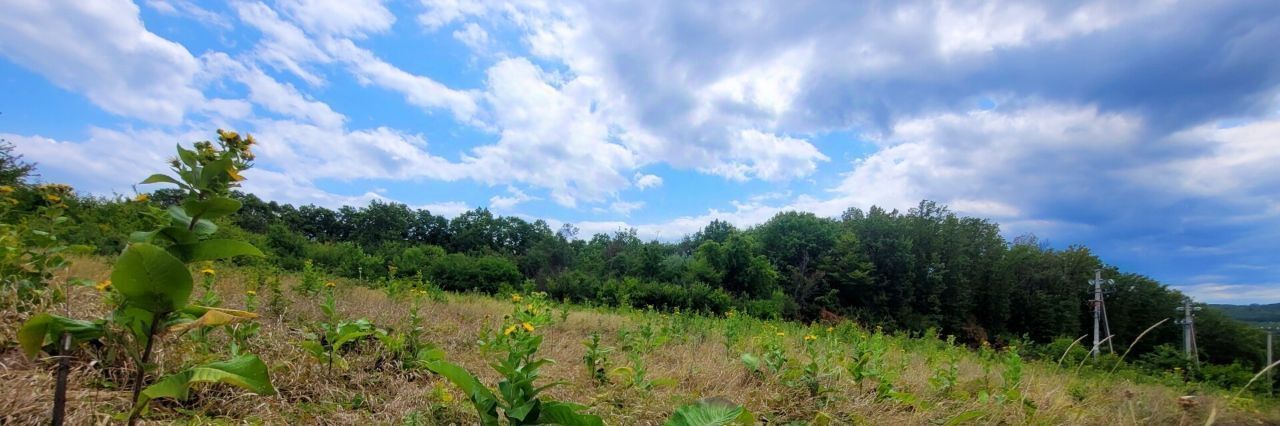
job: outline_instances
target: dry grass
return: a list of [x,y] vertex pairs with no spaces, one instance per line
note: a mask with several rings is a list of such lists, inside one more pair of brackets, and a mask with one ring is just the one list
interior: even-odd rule
[[[601,332],[604,345],[618,347],[618,331],[644,321],[662,321],[658,315],[574,309],[565,320],[540,330],[546,336],[540,354],[559,362],[543,369],[544,382],[567,382],[549,391],[548,397],[591,405],[590,411],[614,425],[660,425],[677,406],[705,396],[721,396],[742,403],[767,423],[808,422],[822,411],[836,424],[940,424],[964,412],[981,411],[977,424],[1203,424],[1215,406],[1217,424],[1280,424],[1275,404],[1263,404],[1266,408],[1227,406],[1225,395],[1201,395],[1193,408],[1179,405],[1180,392],[1173,388],[1093,375],[1085,377],[1057,371],[1052,363],[1027,362],[1021,391],[1037,407],[1033,410],[1017,403],[978,403],[977,392],[999,382],[1001,368],[968,353],[959,360],[959,383],[949,395],[938,395],[927,383],[935,370],[923,354],[904,350],[906,339],[895,338],[888,365],[903,366],[894,386],[918,396],[922,403],[915,407],[875,397],[874,385],[859,387],[843,377],[829,382],[836,390],[825,404],[775,378],[758,378],[747,371],[738,359],[740,352],[726,350],[720,320],[699,319],[696,326],[645,356],[650,378],[674,379],[675,385],[644,391],[618,384],[596,386],[582,364],[583,340],[593,332]],[[190,402],[155,402],[146,421],[156,422],[304,424],[400,424],[415,418],[422,424],[475,424],[474,413],[454,387],[427,373],[401,371],[379,362],[377,341],[362,342],[346,355],[352,367],[330,375],[293,345],[302,338],[304,323],[320,318],[317,302],[287,292],[286,312],[262,315],[263,331],[250,350],[268,362],[279,395],[261,398],[220,387],[203,388]],[[487,384],[499,379],[477,348],[477,336],[484,323],[505,314],[510,305],[483,296],[449,295],[447,303],[428,303],[422,309],[427,339],[444,349],[449,359],[479,374]],[[46,422],[52,398],[52,370],[47,362],[25,360],[13,343],[18,322],[24,315],[4,311],[0,334],[0,424],[36,424]],[[105,424],[128,408],[128,391],[120,388],[126,369],[105,369],[89,354],[81,355],[71,376],[68,416],[70,424]],[[390,300],[381,292],[341,282],[338,307],[346,318],[366,318],[383,328],[405,328],[411,304]],[[86,318],[106,313],[100,296],[91,289],[74,288],[71,303],[52,310]],[[155,356],[163,371],[172,372],[197,354],[189,341],[166,341]],[[242,306],[246,280],[237,270],[220,273],[218,287],[224,306]],[[67,275],[105,279],[109,266],[99,259],[77,260]],[[624,365],[627,357],[618,350],[611,355],[614,365]],[[794,343],[788,356],[804,359],[799,343]],[[798,337],[802,332],[799,325],[788,324],[788,335]],[[448,403],[438,397],[438,386],[454,397]],[[291,288],[296,278],[286,276],[283,287]]]

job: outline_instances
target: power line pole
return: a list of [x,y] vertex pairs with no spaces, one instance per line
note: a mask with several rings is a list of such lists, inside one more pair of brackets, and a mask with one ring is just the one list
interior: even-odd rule
[[1198,347],[1196,345],[1194,321],[1195,316],[1194,312],[1203,309],[1198,306],[1193,307],[1191,298],[1185,298],[1183,302],[1183,306],[1177,308],[1177,310],[1183,312],[1184,316],[1182,320],[1176,321],[1183,325],[1184,343],[1184,349],[1187,359],[1194,361],[1196,367],[1199,367]]
[[[1092,307],[1094,320],[1093,325],[1093,345],[1091,351],[1092,356],[1097,357],[1100,352],[1100,347],[1102,340],[1106,339],[1110,351],[1114,354],[1114,349],[1111,340],[1106,338],[1110,336],[1109,321],[1107,321],[1102,285],[1105,284],[1114,284],[1114,279],[1103,280],[1101,276],[1101,269],[1095,269],[1095,278],[1088,282],[1094,286],[1094,298],[1089,301]],[[1104,324],[1107,337],[1102,335]]]

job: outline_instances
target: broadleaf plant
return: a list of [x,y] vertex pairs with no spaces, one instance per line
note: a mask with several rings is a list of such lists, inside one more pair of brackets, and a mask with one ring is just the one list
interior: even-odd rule
[[251,319],[254,315],[238,311],[188,305],[194,289],[189,263],[220,260],[238,256],[262,256],[261,251],[246,242],[211,238],[218,228],[211,220],[229,215],[239,210],[241,203],[229,197],[229,191],[243,180],[239,172],[250,167],[253,156],[249,148],[255,143],[251,136],[243,138],[234,132],[219,130],[217,142],[196,142],[193,150],[177,146],[177,157],[170,161],[172,175],[156,174],[144,180],[144,184],[166,183],[176,185],[185,195],[184,201],[164,211],[153,209],[152,215],[161,222],[155,229],[132,232],[129,244],[117,260],[112,270],[108,288],[119,296],[117,307],[105,321],[84,321],[39,314],[24,325],[23,349],[30,355],[47,346],[46,341],[62,339],[65,347],[69,337],[79,341],[101,337],[99,324],[112,323],[123,328],[131,338],[125,348],[134,361],[133,395],[134,407],[129,414],[129,422],[134,424],[149,400],[159,397],[185,398],[191,383],[220,382],[236,385],[258,394],[273,394],[266,368],[255,356],[247,355],[228,361],[193,368],[161,380],[144,394],[146,372],[158,337],[168,330],[177,334],[196,328],[225,325],[231,322]]

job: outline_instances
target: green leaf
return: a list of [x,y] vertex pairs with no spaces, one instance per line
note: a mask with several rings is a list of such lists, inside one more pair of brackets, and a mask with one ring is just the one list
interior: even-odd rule
[[242,204],[240,201],[226,197],[213,197],[206,200],[191,199],[183,203],[183,207],[187,215],[194,217],[199,217],[203,219],[213,219],[226,216],[236,212],[241,208]]
[[212,239],[203,241],[181,244],[176,244],[170,247],[170,251],[181,260],[188,263],[211,260],[219,260],[239,256],[264,256],[262,252],[251,244],[243,241],[228,239]]
[[169,183],[177,185],[180,187],[185,186],[177,180],[167,175],[163,174],[154,174],[139,183],[141,184]]
[[198,383],[221,383],[233,385],[259,395],[274,395],[276,391],[270,381],[267,366],[254,354],[238,356],[230,360],[200,365],[166,377],[142,390],[139,396],[135,410],[142,410],[151,399],[170,398],[182,401],[188,399],[191,387]]
[[64,332],[72,336],[72,346],[96,339],[103,335],[103,321],[92,321],[78,320],[45,313],[41,313],[27,320],[18,332],[18,340],[24,352],[28,358],[35,358],[46,345],[46,341],[56,345],[57,341]]
[[209,185],[215,181],[219,176],[226,175],[228,169],[232,167],[231,159],[227,158],[221,158],[205,165],[201,171],[200,180],[201,189],[207,189]]
[[124,252],[117,261],[111,275],[112,286],[125,297],[127,303],[154,313],[165,313],[174,311],[186,305],[192,291],[192,278],[186,266],[178,259],[163,249],[147,243],[132,243]]
[[576,404],[572,404],[554,401],[548,401],[542,405],[536,424],[543,425],[586,426],[603,426],[604,423],[600,417],[594,415],[578,413],[581,409],[586,408]]
[[195,152],[191,150],[188,150],[179,145],[178,144],[177,149],[180,161],[189,167],[195,167],[197,163],[197,157]]
[[179,227],[184,230],[188,230],[200,235],[208,235],[217,231],[217,226],[207,219],[201,219],[197,220],[194,227],[191,226],[193,218],[185,212],[184,208],[180,206],[172,206],[166,211],[170,214],[174,227]]
[[759,371],[760,362],[759,358],[749,353],[743,353],[740,358],[743,363],[749,370],[754,371]]
[[497,399],[490,389],[483,386],[477,378],[464,368],[442,360],[425,364],[428,369],[448,379],[456,386],[471,397],[473,404],[481,418],[483,424],[497,424],[496,404]]
[[670,426],[707,426],[748,425],[754,424],[754,418],[751,413],[741,406],[719,397],[701,399],[692,404],[687,404],[676,409],[672,416],[664,425]]

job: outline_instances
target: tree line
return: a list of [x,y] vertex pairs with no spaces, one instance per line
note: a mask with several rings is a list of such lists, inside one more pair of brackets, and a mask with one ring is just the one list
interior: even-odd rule
[[[1097,268],[1115,281],[1104,285],[1114,345],[1123,349],[1148,326],[1175,315],[1184,295],[1150,278],[1107,265],[1084,245],[1056,249],[1030,235],[1007,241],[994,221],[962,216],[937,203],[927,200],[906,211],[850,208],[835,219],[804,212],[784,212],[759,225],[741,229],[719,219],[676,241],[642,240],[633,228],[586,236],[569,224],[553,230],[545,221],[498,215],[480,207],[451,219],[402,204],[374,201],[363,207],[294,206],[261,199],[251,194],[233,193],[244,205],[240,213],[222,223],[219,232],[246,239],[267,253],[266,264],[288,270],[300,270],[307,261],[331,274],[380,282],[404,280],[428,283],[447,290],[494,293],[509,289],[545,291],[553,298],[579,303],[718,313],[736,311],[752,315],[804,321],[841,317],[888,329],[920,332],[931,329],[973,343],[1023,341],[1061,345],[1091,331],[1090,280]],[[137,200],[83,196],[67,200],[75,225],[67,238],[109,255],[120,252],[128,238],[122,230],[144,228],[149,220],[142,203],[174,204],[181,198],[175,191],[159,190]],[[1264,353],[1262,332],[1229,318],[1214,308],[1199,312],[1197,332],[1202,359],[1211,363],[1260,368]],[[1182,333],[1176,325],[1165,325],[1154,330],[1134,346],[1134,357],[1165,357],[1155,364],[1175,364]],[[12,186],[22,181],[5,176]]]

